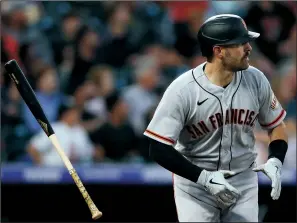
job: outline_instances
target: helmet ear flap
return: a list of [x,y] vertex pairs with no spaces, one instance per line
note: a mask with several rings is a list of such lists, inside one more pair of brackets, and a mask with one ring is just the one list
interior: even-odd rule
[[201,49],[202,56],[207,57],[211,57],[213,54],[213,46],[209,45],[210,44],[205,44]]
[[198,43],[202,56],[207,57],[209,57],[213,55],[213,45],[208,42],[202,37],[201,33],[198,33]]

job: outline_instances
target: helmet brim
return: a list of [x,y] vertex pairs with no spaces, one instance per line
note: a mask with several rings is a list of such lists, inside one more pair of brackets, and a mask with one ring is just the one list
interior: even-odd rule
[[231,45],[242,44],[253,41],[260,36],[260,33],[249,31],[248,31],[246,35],[242,36],[227,42],[222,44],[215,44],[218,46],[224,46]]
[[249,31],[248,30],[248,35],[251,39],[255,39],[259,37],[260,35],[260,33]]

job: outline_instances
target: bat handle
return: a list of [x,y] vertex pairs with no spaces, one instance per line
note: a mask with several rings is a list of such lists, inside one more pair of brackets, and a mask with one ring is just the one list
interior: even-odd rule
[[58,153],[63,161],[66,167],[74,181],[80,191],[86,202],[92,215],[92,219],[95,220],[101,217],[102,216],[102,212],[100,212],[92,200],[82,182],[76,171],[60,145],[60,144],[55,134],[54,134],[50,136],[49,137],[49,138],[56,149]]
[[92,215],[92,219],[95,220],[101,217],[102,216],[102,212],[100,212],[92,200],[84,186],[79,177],[76,171],[72,168],[69,172],[75,182],[77,186],[84,198],[90,210]]

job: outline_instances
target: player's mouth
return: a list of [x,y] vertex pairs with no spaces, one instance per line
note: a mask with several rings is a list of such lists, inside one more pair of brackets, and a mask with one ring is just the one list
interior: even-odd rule
[[247,54],[243,57],[243,60],[245,60],[249,61],[249,53]]

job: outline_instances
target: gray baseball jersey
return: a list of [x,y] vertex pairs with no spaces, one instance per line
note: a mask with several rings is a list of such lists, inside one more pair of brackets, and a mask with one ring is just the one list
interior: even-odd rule
[[254,148],[255,140],[253,130],[257,121],[263,128],[270,129],[281,123],[285,117],[286,113],[276,98],[265,75],[260,71],[251,65],[247,70],[236,72],[231,83],[225,88],[212,84],[208,79],[203,70],[205,62],[194,69],[187,71],[172,82],[166,90],[156,110],[154,115],[145,132],[144,135],[166,144],[171,145],[193,163],[204,169],[211,170],[217,170],[221,169],[234,171],[238,173],[248,169],[254,162],[257,154]]
[[251,170],[257,155],[255,149],[255,139],[253,130],[257,122],[264,128],[270,129],[281,123],[285,117],[286,112],[278,102],[265,75],[256,68],[251,66],[246,70],[236,73],[231,83],[225,88],[212,84],[203,71],[205,63],[183,74],[171,83],[166,90],[144,135],[163,143],[171,145],[195,165],[207,170],[232,170],[238,174],[226,180],[242,193],[236,204],[226,209],[218,204],[213,196],[206,191],[202,186],[174,174],[174,192],[179,222],[206,222],[223,221],[254,222],[258,221],[258,193],[257,174]]

